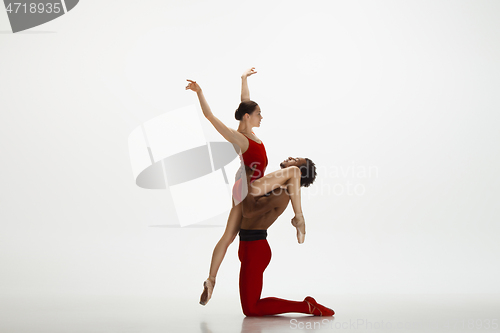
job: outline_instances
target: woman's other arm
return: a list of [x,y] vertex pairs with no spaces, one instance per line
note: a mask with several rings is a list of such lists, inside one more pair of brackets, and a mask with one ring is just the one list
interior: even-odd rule
[[249,88],[248,87],[247,77],[257,73],[255,70],[255,67],[252,67],[244,72],[241,77],[242,79],[241,99],[241,102],[250,100]]
[[186,80],[190,83],[186,86],[186,90],[191,90],[196,92],[204,115],[212,124],[219,133],[228,141],[232,143],[237,144],[241,148],[246,142],[246,138],[240,133],[235,130],[228,127],[221,121],[216,117],[213,114],[203,94],[201,87],[195,81],[191,80]]

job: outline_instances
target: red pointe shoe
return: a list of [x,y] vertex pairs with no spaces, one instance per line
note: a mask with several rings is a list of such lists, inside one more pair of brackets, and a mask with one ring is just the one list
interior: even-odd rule
[[316,302],[314,298],[308,296],[303,300],[308,304],[309,308],[309,313],[314,315],[315,316],[332,316],[336,313],[331,309],[326,307]]
[[204,283],[203,282],[204,290],[200,298],[200,302],[198,302],[202,305],[206,305],[210,299],[214,288],[214,286],[210,280],[208,278]]

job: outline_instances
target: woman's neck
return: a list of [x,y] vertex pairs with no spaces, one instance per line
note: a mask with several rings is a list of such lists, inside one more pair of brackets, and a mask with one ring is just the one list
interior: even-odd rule
[[241,122],[240,123],[238,127],[237,131],[241,133],[251,135],[252,133],[252,128],[248,126],[245,123]]

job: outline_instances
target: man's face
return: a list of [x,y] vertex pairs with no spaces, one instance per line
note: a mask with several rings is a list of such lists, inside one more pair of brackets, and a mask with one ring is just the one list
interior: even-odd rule
[[297,157],[296,158],[290,157],[289,158],[280,163],[280,167],[283,168],[289,167],[292,166],[296,166],[298,167],[307,163],[306,159]]

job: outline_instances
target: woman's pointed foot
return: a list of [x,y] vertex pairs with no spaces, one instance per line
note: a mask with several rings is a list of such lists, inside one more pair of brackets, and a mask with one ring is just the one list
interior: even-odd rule
[[213,292],[214,286],[215,282],[214,284],[210,279],[207,279],[203,284],[204,288],[203,292],[200,298],[200,302],[198,302],[202,305],[206,305],[211,298]]
[[317,303],[315,299],[309,296],[308,296],[303,300],[308,304],[309,308],[309,313],[314,315],[315,316],[332,316],[335,314],[334,310],[333,310],[322,305],[318,303]]
[[300,244],[304,243],[305,237],[305,221],[302,215],[295,215],[295,217],[291,220],[291,224],[297,229],[297,235],[298,243]]

